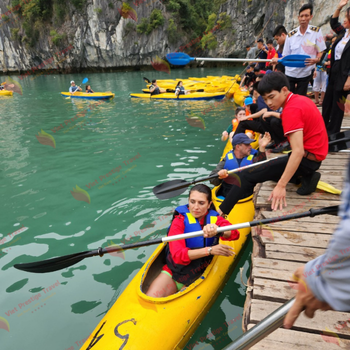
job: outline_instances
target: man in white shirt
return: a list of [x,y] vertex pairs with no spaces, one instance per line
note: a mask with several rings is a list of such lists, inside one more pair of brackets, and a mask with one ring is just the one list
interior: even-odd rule
[[283,50],[283,57],[293,54],[308,55],[312,57],[305,61],[306,67],[302,68],[286,67],[285,73],[289,80],[290,84],[290,91],[297,94],[306,96],[308,84],[312,78],[312,75],[315,68],[315,64],[319,63],[323,52],[326,48],[321,28],[309,25],[309,23],[313,17],[313,7],[311,4],[307,4],[300,7],[298,19],[300,26],[288,33]]

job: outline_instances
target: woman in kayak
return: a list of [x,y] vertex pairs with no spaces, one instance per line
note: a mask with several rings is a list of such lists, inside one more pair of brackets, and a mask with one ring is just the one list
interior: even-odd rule
[[92,90],[90,85],[86,85],[86,93],[94,93],[94,91]]
[[213,208],[210,188],[202,183],[193,187],[190,191],[188,205],[180,206],[176,208],[171,225],[168,232],[168,236],[171,236],[203,230],[204,235],[198,237],[169,242],[166,248],[166,263],[161,272],[151,284],[146,294],[152,297],[165,297],[175,293],[183,287],[189,285],[202,275],[206,268],[212,260],[214,255],[217,255],[229,257],[235,254],[232,247],[223,244],[219,244],[219,236],[224,241],[236,240],[240,237],[238,230],[226,231],[218,235],[217,230],[218,227],[231,225],[230,222],[221,217]]
[[190,92],[186,90],[185,89],[183,85],[183,82],[181,81],[179,81],[176,86],[175,90],[175,94],[176,96],[188,94]]

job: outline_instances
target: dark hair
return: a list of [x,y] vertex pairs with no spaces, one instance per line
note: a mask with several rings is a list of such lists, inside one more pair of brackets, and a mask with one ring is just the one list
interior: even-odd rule
[[86,85],[86,88],[84,89],[88,90],[88,87],[91,85]]
[[273,37],[277,36],[281,36],[283,33],[287,35],[287,32],[284,26],[282,25],[278,25],[275,29],[273,33]]
[[156,82],[156,79],[154,79],[153,81],[152,79],[152,84]]
[[177,88],[182,81],[179,81],[176,86],[176,88]]
[[267,44],[273,44],[273,40],[271,39],[270,38],[267,42]]
[[[212,202],[212,192],[210,188],[206,185],[202,184],[197,184],[190,189],[189,196],[190,198],[190,196],[193,191],[197,191],[206,195],[207,199],[209,203]],[[212,203],[209,209],[216,210],[214,205]]]
[[346,14],[345,14],[348,20],[350,21],[350,7],[348,7],[346,11]]
[[259,82],[260,81],[256,82],[255,82],[252,87],[252,92],[255,91],[260,92],[258,90]]
[[267,73],[263,74],[261,74],[263,73],[259,74],[255,77],[258,78],[262,79],[266,74]]
[[251,114],[254,114],[258,112],[258,104],[256,103],[254,103],[250,105],[250,110]]
[[269,93],[274,90],[281,92],[279,91],[281,91],[283,87],[287,87],[289,91],[290,87],[290,86],[289,82],[287,78],[283,73],[279,72],[272,72],[272,73],[265,75],[263,79],[259,82],[258,91],[262,96]]
[[246,48],[250,48],[251,47],[248,43],[246,46]]
[[260,43],[264,43],[264,40],[261,38],[257,40],[257,43],[262,42]]
[[310,10],[310,13],[312,16],[313,12],[313,5],[311,4],[305,4],[300,8],[299,13],[300,16],[300,13],[308,9]]
[[235,115],[236,115],[241,111],[245,111],[245,108],[243,107],[238,107],[235,111]]
[[254,67],[254,72],[259,72],[260,71],[260,67],[258,66],[256,67]]

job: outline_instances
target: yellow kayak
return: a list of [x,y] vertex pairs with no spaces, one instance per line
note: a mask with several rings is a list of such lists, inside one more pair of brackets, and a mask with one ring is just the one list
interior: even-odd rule
[[[201,277],[186,288],[170,296],[162,298],[153,298],[144,294],[152,281],[160,272],[165,262],[165,243],[159,245],[148,260],[126,288],[86,341],[80,350],[113,350],[117,349],[132,350],[151,350],[160,349],[164,350],[183,349],[198,326],[203,319],[230,276],[234,267],[234,262],[245,243],[250,229],[242,229],[239,240],[233,241],[221,241],[220,243],[232,246],[236,254],[232,257],[215,256]],[[233,223],[251,221],[254,216],[254,208],[251,196],[245,200],[239,202],[230,214]],[[93,347],[88,346],[95,343]]]
[[0,96],[13,96],[13,91],[5,90],[0,90]]
[[151,99],[166,100],[199,100],[222,99],[226,96],[224,92],[215,92],[211,93],[205,92],[194,92],[196,93],[191,93],[186,95],[182,95],[176,96],[175,93],[164,93],[156,95],[150,96],[150,94],[140,93],[138,93],[130,94],[130,97],[135,98]]
[[92,99],[107,99],[114,98],[115,94],[111,92],[97,92],[93,93],[77,92],[73,93],[67,92],[61,92],[61,95],[67,97],[75,98]]

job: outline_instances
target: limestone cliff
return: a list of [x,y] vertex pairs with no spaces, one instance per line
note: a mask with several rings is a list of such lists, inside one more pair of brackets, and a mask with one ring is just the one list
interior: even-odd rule
[[[165,5],[159,0],[138,0],[126,3],[108,0],[87,0],[79,10],[68,2],[65,16],[59,26],[53,21],[43,22],[42,26],[33,29],[35,34],[39,39],[33,43],[24,35],[23,20],[17,13],[12,0],[1,0],[0,5],[0,66],[4,73],[13,72],[25,73],[29,71],[53,69],[64,72],[75,70],[90,69],[107,70],[116,68],[150,66],[157,56],[163,58],[167,53],[182,49],[190,54],[217,57],[230,57],[245,56],[245,43],[253,43],[257,36],[272,37],[272,32],[276,25],[284,24],[289,31],[298,25],[297,13],[304,1],[278,0],[269,1],[253,0],[232,0],[222,1],[217,15],[225,12],[231,23],[223,29],[220,28],[213,33],[218,44],[215,49],[198,49],[198,40],[175,24],[178,36],[169,41],[170,15]],[[312,24],[321,26],[324,34],[330,33],[329,20],[339,0],[314,0],[315,13]],[[160,10],[165,20],[163,24],[155,28],[148,34],[146,32],[140,33],[136,30],[136,25],[149,18],[155,9]],[[20,0],[27,2],[32,0]]]

